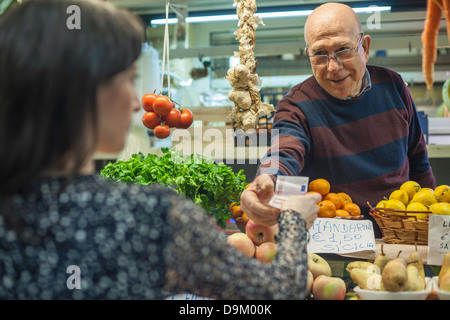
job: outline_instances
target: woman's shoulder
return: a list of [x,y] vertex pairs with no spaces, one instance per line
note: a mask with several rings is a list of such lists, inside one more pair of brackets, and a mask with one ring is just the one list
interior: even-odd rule
[[95,207],[108,207],[114,210],[118,208],[125,208],[131,211],[152,212],[156,210],[159,212],[166,212],[172,203],[171,196],[177,197],[176,192],[168,187],[157,184],[147,185],[145,186],[132,183],[111,181],[98,175],[82,177],[73,182],[66,191],[75,194],[81,199],[88,198]]

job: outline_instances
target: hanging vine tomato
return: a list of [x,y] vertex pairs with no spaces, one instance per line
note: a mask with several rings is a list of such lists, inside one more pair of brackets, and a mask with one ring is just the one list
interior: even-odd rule
[[181,112],[177,109],[173,108],[167,115],[161,116],[161,120],[167,125],[172,128],[175,127],[177,127],[180,121],[181,116]]
[[172,101],[166,96],[159,96],[154,100],[153,104],[153,108],[154,112],[162,116],[165,115],[169,114],[172,109],[174,105]]
[[146,127],[149,129],[153,129],[157,126],[161,124],[161,120],[159,116],[154,112],[150,111],[150,112],[145,113],[142,118],[142,121],[145,127]]
[[193,114],[191,110],[185,108],[184,110],[183,108],[180,116],[180,120],[178,125],[177,128],[182,129],[186,129],[190,127],[193,121]]
[[170,129],[168,125],[157,125],[154,129],[154,134],[156,138],[161,139],[167,138],[170,134]]
[[141,101],[143,109],[148,112],[153,111],[153,104],[154,100],[158,97],[158,95],[154,93],[148,93],[150,94],[146,94],[142,97]]

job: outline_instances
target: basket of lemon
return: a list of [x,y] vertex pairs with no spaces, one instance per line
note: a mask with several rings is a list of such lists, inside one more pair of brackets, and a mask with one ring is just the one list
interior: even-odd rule
[[370,210],[369,214],[372,216],[380,228],[384,239],[387,243],[402,244],[409,244],[428,245],[428,220],[430,214],[450,214],[450,186],[446,185],[440,185],[436,189],[422,188],[416,181],[407,181],[401,185],[399,189],[392,192],[389,197],[382,200],[374,207],[369,204]]

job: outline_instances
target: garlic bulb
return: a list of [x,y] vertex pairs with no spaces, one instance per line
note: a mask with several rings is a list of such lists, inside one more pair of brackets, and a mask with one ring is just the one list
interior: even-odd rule
[[254,55],[254,49],[256,41],[255,31],[259,24],[263,24],[262,20],[257,16],[254,15],[257,9],[256,0],[234,0],[234,4],[239,19],[238,28],[235,33],[236,38],[239,42],[239,51],[234,53],[235,56],[240,58],[240,63],[229,69],[226,76],[229,81],[232,88],[228,95],[229,99],[234,102],[235,107],[230,115],[234,128],[246,131],[252,128],[255,129],[258,127],[258,118],[275,110],[272,104],[262,103],[259,91],[261,87],[261,80],[256,72],[257,64]]

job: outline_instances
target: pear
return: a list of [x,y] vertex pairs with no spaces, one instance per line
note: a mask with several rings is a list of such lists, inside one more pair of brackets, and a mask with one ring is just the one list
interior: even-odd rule
[[403,291],[407,282],[407,277],[406,262],[403,258],[399,258],[400,253],[399,251],[398,257],[388,262],[385,266],[382,273],[382,282],[387,291],[397,292],[398,291]]
[[391,259],[391,258],[384,253],[383,249],[383,245],[381,245],[381,252],[376,258],[374,262],[374,266],[375,264],[379,269],[381,274],[385,266]]
[[450,268],[450,252],[447,252],[444,256],[443,262],[438,278],[438,283],[439,287],[441,285],[441,281],[444,277],[444,276]]
[[414,252],[412,252],[408,258],[407,263],[408,266],[415,266],[418,270],[420,278],[423,284],[423,286],[424,288],[426,283],[425,280],[425,275],[423,263],[422,258],[418,251],[417,250],[417,244]]
[[354,268],[350,270],[350,276],[353,282],[357,284],[361,289],[370,290],[385,291],[380,274],[372,272],[367,269],[358,268]]
[[446,273],[442,276],[442,280],[440,276],[440,280],[439,289],[445,291],[450,292],[450,269],[448,269]]
[[425,289],[425,283],[422,278],[417,267],[415,265],[409,264],[411,265],[407,265],[406,269],[407,273],[407,281],[404,290],[407,291],[420,291]]
[[395,190],[390,194],[389,199],[390,200],[395,199],[401,201],[405,206],[407,205],[409,201],[409,197],[407,192],[404,190]]
[[431,206],[433,204],[438,202],[433,190],[429,188],[421,188],[413,197],[410,202],[419,202],[427,206]]
[[348,262],[346,269],[349,272],[353,269],[357,268],[362,269],[367,269],[374,266],[374,264],[370,262],[366,261],[353,261],[349,263]]
[[450,203],[444,202],[438,202],[440,203],[436,203],[432,204],[429,208],[429,211],[434,214],[445,215],[450,215]]

